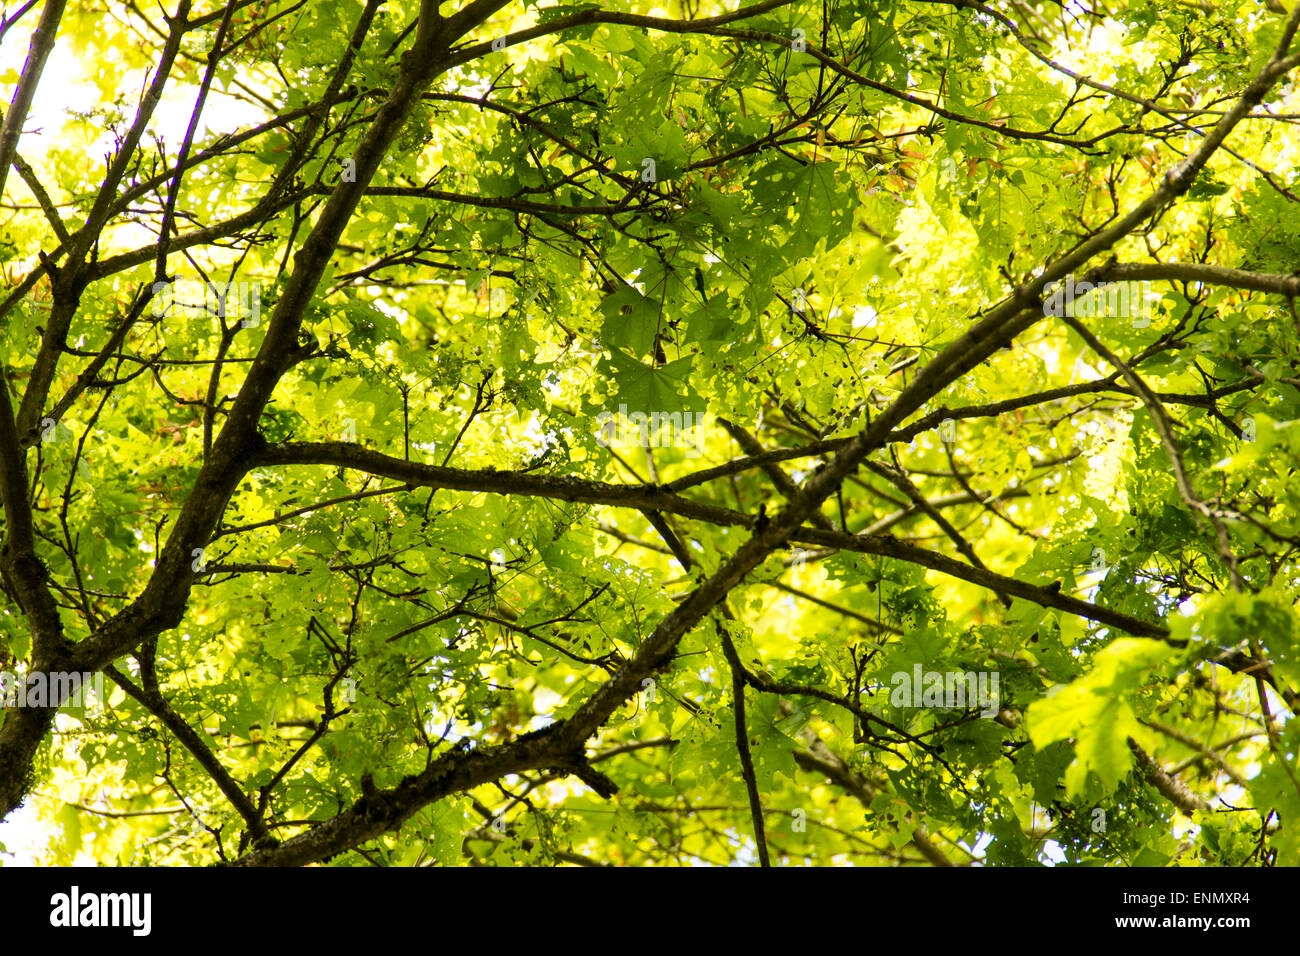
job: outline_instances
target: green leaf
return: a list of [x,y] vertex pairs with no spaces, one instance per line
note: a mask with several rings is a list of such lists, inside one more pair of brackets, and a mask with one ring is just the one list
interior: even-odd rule
[[693,363],[691,358],[684,358],[655,367],[642,364],[617,352],[613,357],[599,364],[599,371],[617,384],[617,404],[626,404],[629,412],[704,412],[705,402],[692,385],[690,378]]
[[1129,701],[1130,696],[1150,675],[1152,670],[1170,659],[1175,652],[1165,644],[1148,640],[1120,638],[1097,655],[1091,672],[1068,685],[1059,685],[1046,697],[1030,706],[1027,713],[1030,737],[1036,747],[1041,748],[1055,741],[1074,737],[1075,758],[1064,776],[1070,797],[1082,794],[1086,774],[1091,771],[1097,774],[1106,792],[1111,792],[1132,768],[1133,759],[1127,743],[1129,736],[1143,736],[1143,730]]
[[660,327],[660,310],[658,304],[642,295],[633,287],[624,285],[601,302],[600,310],[605,319],[602,329],[602,341],[615,348],[626,349],[636,356],[643,355],[651,349],[656,333]]

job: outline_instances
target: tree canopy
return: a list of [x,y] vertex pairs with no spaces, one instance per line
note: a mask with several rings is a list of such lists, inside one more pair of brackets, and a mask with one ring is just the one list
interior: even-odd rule
[[[48,861],[146,865],[1263,865],[1300,863],[1298,769],[1300,446],[1299,110],[1300,4],[1126,0],[1105,3],[641,0],[604,4],[482,0],[169,0],[163,5],[32,0],[0,20],[0,497],[3,526],[0,664],[11,692],[0,729],[0,815],[28,814],[48,837]],[[104,690],[65,701],[69,674]]]

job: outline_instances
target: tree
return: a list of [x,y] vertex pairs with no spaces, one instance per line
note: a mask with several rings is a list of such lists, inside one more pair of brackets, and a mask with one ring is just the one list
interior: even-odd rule
[[[0,151],[4,204],[0,419],[2,651],[11,699],[0,727],[0,811],[29,802],[51,832],[50,859],[132,864],[797,863],[1008,865],[1050,862],[1253,865],[1300,862],[1296,702],[1300,434],[1293,105],[1299,19],[1248,3],[983,4],[972,0],[629,4],[177,2],[164,17],[132,5],[47,1],[20,7],[0,25],[7,48],[31,36],[25,62],[12,54]],[[86,66],[100,100],[89,111],[58,113],[67,56]]]

